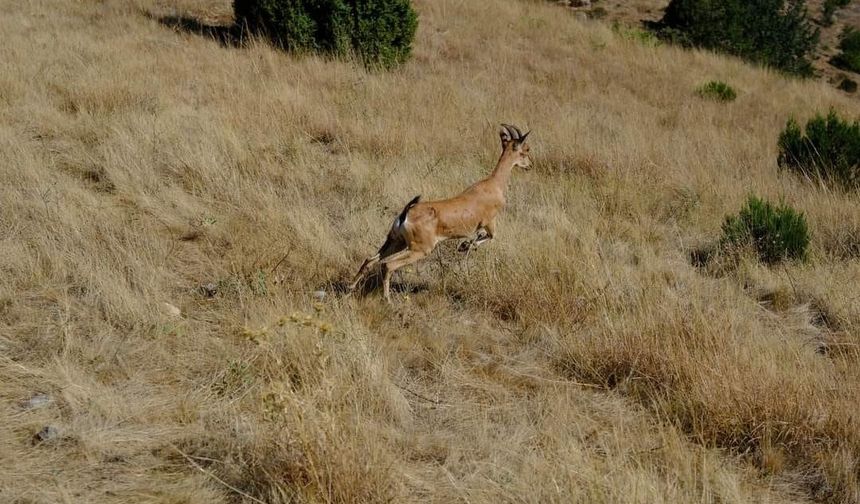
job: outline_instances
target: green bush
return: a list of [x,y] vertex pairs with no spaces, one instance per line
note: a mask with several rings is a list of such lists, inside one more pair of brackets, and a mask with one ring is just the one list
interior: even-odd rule
[[803,214],[786,205],[777,206],[751,195],[738,215],[727,217],[722,227],[723,235],[721,242],[722,247],[752,247],[761,261],[767,264],[774,264],[786,259],[804,259],[809,242],[807,223]]
[[715,50],[734,55],[796,75],[807,76],[812,75],[813,69],[809,59],[816,47],[818,40],[818,32],[808,20],[804,0],[672,0],[666,9],[660,24],[662,35],[678,43]]
[[622,38],[636,42],[647,47],[656,47],[661,45],[661,40],[652,32],[634,27],[631,27],[621,23],[615,22],[612,25],[613,31],[620,35]]
[[857,82],[852,79],[847,77],[843,77],[840,82],[838,86],[839,89],[848,93],[855,93],[858,88]]
[[737,96],[736,91],[729,85],[721,81],[711,81],[699,87],[696,91],[701,97],[723,102],[733,101]]
[[854,72],[860,73],[860,31],[847,26],[840,37],[840,53],[832,58],[831,63],[840,68]]
[[781,168],[791,170],[805,177],[840,186],[845,189],[857,189],[860,184],[860,124],[856,121],[850,123],[839,118],[832,109],[826,117],[817,115],[807,122],[805,135],[794,118],[789,120],[778,141],[779,152],[778,163]]
[[825,0],[822,6],[822,24],[830,26],[833,22],[835,13],[839,8],[843,8],[849,4],[851,0]]
[[608,16],[608,11],[603,7],[598,6],[591,9],[588,13],[589,18],[594,19],[603,19]]
[[406,61],[411,53],[411,46],[417,26],[417,16],[409,0],[234,0],[233,6],[237,24],[253,33],[263,34],[282,47],[298,51],[317,51],[340,55],[356,53],[366,65],[389,68]]

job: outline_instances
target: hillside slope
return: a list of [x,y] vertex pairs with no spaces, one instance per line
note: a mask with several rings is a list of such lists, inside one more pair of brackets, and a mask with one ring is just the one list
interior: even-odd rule
[[[815,52],[810,56],[815,70],[819,77],[837,86],[847,76],[851,76],[853,72],[840,69],[830,64],[830,60],[840,52],[839,48],[840,36],[845,28],[860,28],[860,4],[852,2],[836,11],[831,24],[826,24],[822,18],[823,0],[806,0],[808,16],[812,23],[820,32],[820,42]],[[575,7],[577,11],[590,12],[592,16],[609,23],[620,23],[632,26],[640,26],[646,23],[660,21],[666,8],[670,4],[670,0],[597,0],[589,7]],[[578,3],[563,1],[561,5],[570,5]]]
[[[238,47],[217,24],[231,12],[227,0],[0,1],[0,210],[0,501],[21,503],[440,502],[860,502],[860,370],[858,366],[860,210],[856,195],[834,193],[776,171],[776,139],[789,115],[804,119],[831,106],[856,117],[859,105],[821,83],[796,81],[709,54],[640,46],[595,23],[579,23],[554,4],[516,0],[419,0],[420,23],[413,61],[397,72],[373,75],[349,63],[284,54],[260,42]],[[515,174],[495,241],[465,257],[451,244],[400,278],[392,308],[375,293],[347,298],[337,288],[380,243],[396,212],[413,196],[446,197],[485,174],[496,162],[500,121],[532,129],[533,170]],[[789,202],[806,213],[814,236],[810,262],[769,269],[747,260],[723,272],[690,266],[689,251],[716,240],[724,214],[737,211],[749,192]],[[694,87],[716,77],[739,89],[738,101],[724,106],[697,98]]]

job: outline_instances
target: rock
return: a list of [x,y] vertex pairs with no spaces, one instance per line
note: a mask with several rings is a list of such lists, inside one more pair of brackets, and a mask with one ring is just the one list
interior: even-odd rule
[[60,432],[58,428],[52,425],[47,425],[34,435],[33,439],[34,443],[38,443],[50,441],[59,438]]
[[218,286],[214,283],[210,282],[200,286],[200,290],[202,294],[206,297],[211,298],[216,295],[218,291]]
[[21,405],[25,410],[29,410],[41,408],[48,405],[53,401],[51,397],[45,394],[40,393],[35,395],[28,400],[23,402]]
[[168,316],[175,318],[181,317],[181,310],[177,307],[167,302],[163,302],[160,306],[162,313]]
[[324,300],[326,296],[326,292],[323,290],[318,290],[313,293],[313,297],[317,300],[320,301]]

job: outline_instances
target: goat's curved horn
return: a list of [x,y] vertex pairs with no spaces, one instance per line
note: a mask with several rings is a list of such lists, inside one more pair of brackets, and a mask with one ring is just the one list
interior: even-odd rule
[[527,138],[531,131],[529,129],[529,131],[522,135],[520,139],[520,142],[525,142],[526,138]]
[[516,131],[518,141],[523,139],[523,135],[520,129],[517,127],[513,125],[510,126]]
[[502,124],[502,125],[508,132],[512,140],[519,140],[520,138],[520,133],[518,129],[514,126],[506,124]]

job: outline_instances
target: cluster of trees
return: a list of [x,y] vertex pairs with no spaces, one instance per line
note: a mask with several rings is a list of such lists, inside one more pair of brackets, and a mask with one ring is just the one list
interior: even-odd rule
[[234,0],[233,6],[236,22],[242,30],[267,37],[280,47],[297,52],[312,51],[341,56],[355,56],[367,66],[377,68],[393,68],[409,59],[418,21],[417,15],[409,0]]
[[[672,0],[656,28],[658,32],[664,39],[685,45],[706,48],[730,54],[795,75],[810,76],[813,72],[811,59],[819,41],[819,31],[809,19],[805,0]],[[840,45],[841,52],[831,61],[835,66],[855,72],[860,72],[860,32],[848,28],[841,36]],[[849,4],[851,0],[825,0],[822,6],[821,24],[832,25],[835,12]]]
[[[237,25],[247,32],[264,35],[283,48],[294,51],[315,51],[341,56],[354,55],[369,67],[391,68],[409,60],[418,20],[410,0],[234,0],[234,11]],[[812,74],[811,57],[818,43],[820,33],[808,17],[805,0],[672,0],[657,27],[658,34],[664,39],[689,46],[702,47],[727,53],[795,75],[808,76]],[[848,31],[842,37],[842,53],[833,60],[835,65],[854,71],[860,70],[860,33]],[[851,0],[824,0],[821,16],[822,24],[832,23],[834,12],[848,4]]]

